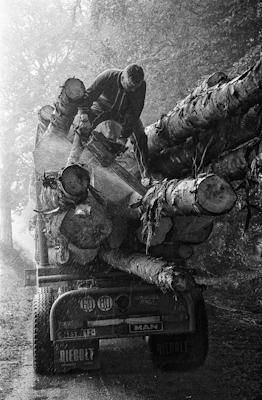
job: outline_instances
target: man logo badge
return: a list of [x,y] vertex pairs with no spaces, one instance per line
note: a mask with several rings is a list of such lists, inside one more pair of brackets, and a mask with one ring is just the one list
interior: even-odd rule
[[129,327],[129,332],[132,333],[144,332],[155,331],[161,331],[163,330],[163,326],[162,322],[157,322],[159,323],[150,323],[134,324],[130,324]]

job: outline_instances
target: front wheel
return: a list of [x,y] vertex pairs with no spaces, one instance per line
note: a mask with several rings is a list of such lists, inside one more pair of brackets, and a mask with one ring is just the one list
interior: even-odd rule
[[53,345],[50,339],[50,333],[49,318],[50,312],[54,299],[53,291],[49,288],[44,287],[38,289],[38,293],[35,295],[33,303],[34,324],[33,331],[33,359],[34,369],[36,373],[43,374],[49,374],[53,372],[54,366],[54,352]]
[[204,300],[202,299],[197,302],[195,307],[196,329],[193,333],[173,335],[157,335],[149,337],[148,342],[152,357],[152,360],[155,366],[163,370],[182,371],[186,371],[198,368],[204,363],[208,352],[208,323]]

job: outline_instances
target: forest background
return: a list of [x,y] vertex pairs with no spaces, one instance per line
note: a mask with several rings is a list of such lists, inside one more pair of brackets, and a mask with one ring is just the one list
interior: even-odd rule
[[[0,13],[1,47],[0,102],[1,106],[0,121],[1,125],[0,138],[1,143],[0,154],[0,241],[7,246],[12,246],[12,222],[28,203],[28,187],[33,168],[32,153],[37,123],[37,113],[41,106],[54,103],[62,85],[66,79],[73,76],[79,78],[88,86],[99,73],[108,68],[122,68],[133,62],[141,64],[146,72],[147,94],[142,119],[145,126],[155,122],[161,115],[174,107],[177,101],[183,98],[206,77],[216,71],[222,71],[233,77],[243,72],[261,57],[262,15],[262,0],[120,0],[37,0],[2,0]],[[192,262],[205,269],[207,265],[213,264],[210,272],[215,274],[218,269],[250,267],[260,262],[259,244],[262,219],[259,214],[253,215],[248,233],[244,231],[246,212],[236,207],[231,213],[218,219],[209,240],[202,245]]]

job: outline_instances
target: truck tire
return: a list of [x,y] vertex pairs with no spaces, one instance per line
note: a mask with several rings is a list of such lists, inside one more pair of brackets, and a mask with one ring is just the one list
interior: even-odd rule
[[34,298],[33,305],[34,322],[33,331],[33,363],[35,372],[39,374],[49,374],[53,373],[54,367],[54,352],[53,345],[50,339],[50,333],[49,318],[50,312],[54,299],[53,291],[49,288],[43,287],[38,289],[38,291]]
[[202,299],[196,303],[195,311],[196,315],[196,329],[194,333],[171,335],[160,335],[150,336],[148,342],[152,357],[152,361],[156,367],[166,371],[188,371],[200,367],[205,361],[208,351],[208,323],[204,300]]

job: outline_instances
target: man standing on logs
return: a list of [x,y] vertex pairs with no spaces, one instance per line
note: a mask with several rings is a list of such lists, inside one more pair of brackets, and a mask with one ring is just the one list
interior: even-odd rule
[[[121,132],[119,136],[114,138],[117,142],[123,144],[123,149],[128,138],[130,137],[141,174],[143,184],[148,184],[149,179],[147,167],[148,150],[147,143],[147,137],[145,134],[143,125],[140,118],[144,105],[146,90],[146,84],[142,67],[136,64],[131,64],[122,70],[116,69],[109,69],[99,74],[93,83],[86,90],[84,104],[82,111],[83,114],[87,114],[90,124],[90,129],[98,125],[98,123],[107,120],[113,120],[117,122],[121,125]],[[85,119],[85,128],[88,123]],[[115,136],[115,132],[110,135]]]

